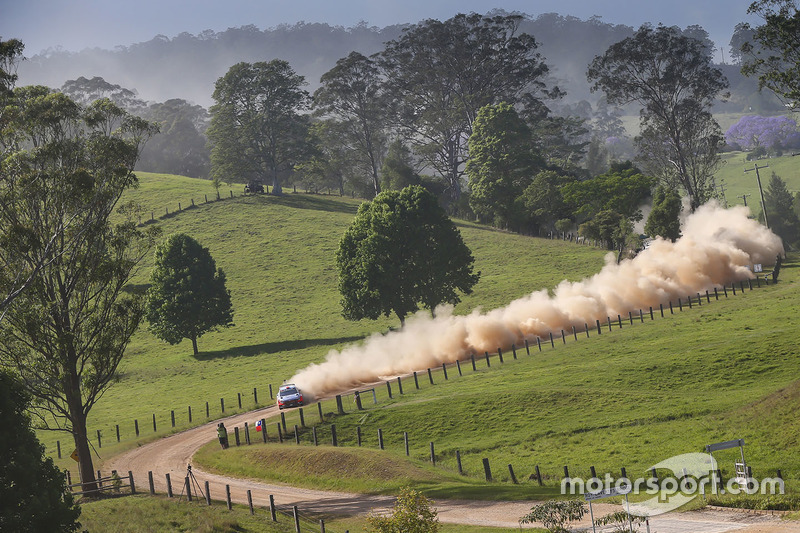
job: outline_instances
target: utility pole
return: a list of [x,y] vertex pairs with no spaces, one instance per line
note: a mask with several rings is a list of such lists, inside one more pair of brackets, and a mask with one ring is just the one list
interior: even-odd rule
[[715,188],[719,190],[725,208],[727,209],[728,205],[725,193],[725,185],[724,180],[721,180],[721,181],[720,185],[716,185]]
[[745,199],[749,196],[751,196],[751,194],[744,194],[740,196],[737,196],[737,198],[742,198],[744,203],[744,206],[747,207],[747,199]]
[[765,168],[769,168],[768,164],[761,167],[760,168],[756,162],[753,169],[745,169],[745,172],[756,171],[757,181],[758,185],[760,194],[762,210],[764,215],[765,224],[768,229],[770,228],[768,218],[767,212],[765,204],[764,196],[762,184],[760,178],[759,170]]

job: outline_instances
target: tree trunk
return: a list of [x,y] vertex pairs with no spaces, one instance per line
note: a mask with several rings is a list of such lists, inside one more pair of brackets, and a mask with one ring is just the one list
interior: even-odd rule
[[397,313],[398,318],[399,317],[401,328],[403,328],[405,323],[405,314],[403,314]]
[[192,340],[193,352],[194,356],[198,355],[197,339],[196,336],[194,336],[190,339]]
[[73,437],[78,456],[78,460],[81,484],[81,490],[85,492],[97,490],[97,486],[91,454],[91,450],[89,446],[86,427],[86,417],[79,408],[77,413],[73,412],[72,427]]

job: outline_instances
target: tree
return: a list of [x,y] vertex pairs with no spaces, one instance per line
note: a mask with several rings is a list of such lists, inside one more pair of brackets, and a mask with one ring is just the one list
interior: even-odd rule
[[17,73],[17,67],[21,59],[24,48],[24,44],[19,39],[12,39],[5,41],[0,40],[0,104],[5,105],[6,100],[13,94],[13,89],[18,78]]
[[783,239],[784,243],[794,246],[800,239],[800,220],[794,208],[794,198],[788,189],[785,182],[773,171],[769,183],[764,195],[764,201],[772,231]]
[[765,23],[755,28],[752,40],[745,43],[741,48],[742,54],[746,59],[741,70],[745,76],[758,76],[759,87],[771,90],[789,106],[793,108],[800,105],[800,12],[794,0],[757,0],[750,5],[747,12],[760,16]]
[[272,183],[272,194],[282,194],[281,179],[297,163],[306,159],[307,146],[308,118],[300,113],[308,108],[309,94],[301,88],[306,84],[304,78],[293,71],[288,62],[276,59],[269,62],[239,63],[231,67],[225,75],[217,80],[213,96],[216,103],[210,109],[212,117],[207,135],[212,145],[212,175],[229,182],[236,177],[245,181],[255,179]]
[[742,50],[746,43],[752,43],[755,31],[746,23],[737,23],[729,43],[730,56],[733,62],[738,65],[742,65],[744,58]]
[[778,150],[791,147],[800,146],[800,134],[795,120],[785,116],[764,117],[756,115],[748,115],[742,117],[726,131],[725,136],[727,144],[738,144],[743,150],[750,150],[760,147],[772,150]]
[[446,179],[449,206],[457,203],[461,193],[461,182],[468,153],[467,142],[479,110],[486,105],[504,101],[532,108],[543,107],[538,96],[555,96],[561,93],[556,89],[548,92],[543,81],[549,70],[538,50],[538,44],[532,35],[517,32],[524,17],[517,15],[484,16],[477,14],[459,14],[443,22],[429,19],[407,29],[401,37],[387,43],[379,58],[389,98],[393,103],[393,120],[424,162]]
[[553,229],[556,221],[566,218],[572,214],[566,205],[562,193],[562,187],[574,179],[551,170],[545,170],[536,174],[530,184],[523,192],[520,198],[527,212],[535,224],[540,228]]
[[402,488],[390,515],[386,516],[370,513],[367,518],[369,526],[368,531],[374,533],[437,533],[441,527],[438,518],[438,512],[431,508],[432,502],[420,492],[406,488]]
[[130,112],[134,112],[145,107],[145,102],[139,98],[135,90],[128,89],[116,84],[109,83],[104,78],[97,76],[89,79],[82,76],[74,80],[68,80],[61,86],[61,91],[82,106],[87,106],[97,100],[105,98],[110,100],[118,106]]
[[383,95],[383,87],[378,68],[374,61],[357,52],[351,52],[347,57],[337,61],[336,66],[320,78],[321,87],[314,93],[314,106],[319,114],[331,116],[339,120],[343,127],[340,129],[344,135],[340,137],[350,148],[351,155],[371,177],[375,195],[381,193],[379,175],[382,158],[386,150],[387,138],[386,129],[386,101]]
[[197,339],[205,333],[219,328],[232,326],[233,312],[230,296],[225,284],[226,278],[223,270],[218,268],[208,249],[186,234],[173,234],[156,249],[155,262],[150,279],[151,285],[147,292],[146,305],[146,316],[152,332],[161,339],[171,344],[179,344],[185,337],[192,341],[194,355],[198,354]]
[[204,108],[181,99],[171,99],[161,103],[153,103],[141,112],[143,117],[160,125],[160,132],[150,140],[144,150],[137,168],[141,170],[176,174],[199,178],[206,178],[210,170],[210,152],[205,134],[208,123],[208,114]]
[[597,213],[603,210],[610,210],[634,221],[639,221],[643,217],[640,207],[650,196],[650,192],[655,183],[653,178],[645,175],[629,161],[622,163],[613,163],[608,172],[583,181],[575,181],[565,184],[562,190],[564,200],[578,219],[586,219],[591,218]]
[[653,203],[651,211],[644,227],[644,232],[651,237],[660,236],[674,242],[681,236],[680,227],[680,215],[682,207],[681,197],[674,190],[659,186],[653,196]]
[[49,457],[45,457],[43,447],[30,427],[31,421],[26,412],[30,404],[30,396],[12,374],[0,369],[0,426],[4,429],[0,434],[0,451],[3,457],[0,467],[0,527],[3,531],[28,532],[52,531],[57,532],[73,532],[81,528],[78,520],[81,510],[66,487],[64,476]]
[[723,139],[719,127],[709,111],[713,101],[729,85],[720,70],[712,66],[705,46],[701,41],[681,35],[676,28],[644,25],[634,35],[613,45],[601,56],[595,57],[586,73],[594,91],[602,89],[610,103],[621,105],[636,102],[642,106],[640,117],[641,133],[637,141],[646,169],[668,186],[685,189],[692,211],[711,197],[713,190],[713,175],[721,163],[717,150]]
[[400,140],[396,140],[390,144],[380,172],[382,187],[386,190],[401,190],[410,185],[420,185],[422,180],[413,168],[413,162],[410,150]]
[[460,301],[457,290],[469,295],[480,274],[473,273],[474,258],[462,239],[458,230],[438,204],[436,197],[420,186],[410,186],[400,191],[384,191],[372,201],[361,204],[355,219],[340,242],[337,254],[337,265],[344,317],[350,320],[373,319],[395,312],[403,325],[406,316],[418,310],[420,305],[433,311],[438,304],[445,303],[455,304]]
[[507,227],[513,215],[514,205],[516,199],[530,183],[537,166],[542,164],[541,159],[533,150],[530,130],[511,105],[505,102],[495,105],[487,105],[480,110],[475,121],[472,135],[469,140],[470,157],[466,165],[466,171],[469,176],[470,198],[470,206],[477,215],[492,220],[500,227]]
[[26,288],[7,306],[4,320],[0,324],[0,364],[16,373],[34,402],[34,415],[44,428],[71,432],[76,446],[84,491],[96,488],[86,426],[88,413],[117,377],[117,369],[128,343],[138,325],[142,310],[140,298],[125,291],[139,261],[149,251],[156,229],[140,232],[129,215],[132,211],[123,209],[114,225],[110,220],[123,192],[137,183],[133,170],[144,142],[155,130],[151,124],[130,115],[106,99],[97,100],[84,110],[62,93],[52,93],[45,87],[27,87],[14,90],[13,104],[3,109],[3,159],[0,173],[3,226],[0,248],[4,264],[24,272],[35,272]]

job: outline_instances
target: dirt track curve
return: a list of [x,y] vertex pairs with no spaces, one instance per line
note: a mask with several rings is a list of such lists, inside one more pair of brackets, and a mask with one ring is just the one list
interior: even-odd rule
[[[208,480],[212,499],[225,500],[225,484],[230,485],[232,501],[247,504],[246,490],[251,490],[254,506],[269,507],[269,495],[273,495],[277,507],[284,510],[296,504],[301,514],[316,513],[347,515],[363,515],[374,509],[389,509],[395,501],[392,497],[367,495],[305,489],[216,475],[193,466],[193,471],[201,486]],[[196,451],[211,440],[216,440],[216,426],[218,420],[130,450],[107,461],[105,469],[125,473],[132,471],[139,491],[148,490],[148,471],[152,471],[156,492],[166,493],[166,473],[170,474],[172,486],[176,496],[181,493],[187,469]],[[800,523],[784,521],[776,517],[715,510],[705,510],[683,513],[673,513],[650,518],[650,533],[722,533],[730,531],[745,533],[800,533]],[[437,500],[435,504],[442,522],[501,527],[519,527],[518,518],[527,513],[535,502],[505,502],[454,500]],[[275,406],[221,419],[229,429],[275,415],[279,409]],[[611,504],[594,505],[595,517],[617,509]],[[587,517],[580,525],[591,530],[591,524]]]

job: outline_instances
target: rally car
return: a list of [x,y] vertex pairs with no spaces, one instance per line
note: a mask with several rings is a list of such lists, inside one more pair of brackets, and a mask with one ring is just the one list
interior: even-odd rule
[[277,402],[279,409],[283,409],[286,407],[295,407],[304,405],[304,398],[302,392],[293,384],[287,384],[280,387],[277,396]]

